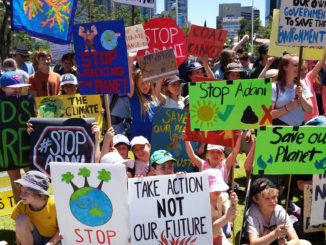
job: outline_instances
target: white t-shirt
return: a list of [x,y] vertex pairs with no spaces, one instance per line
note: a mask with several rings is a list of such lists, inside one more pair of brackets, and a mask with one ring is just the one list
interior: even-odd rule
[[[272,83],[272,101],[275,102],[275,108],[277,109],[282,107],[292,102],[293,99],[295,99],[295,92],[296,86],[295,84],[292,88],[286,87],[284,88],[284,92],[282,92],[280,86],[278,89],[278,97],[277,94],[277,87],[276,83]],[[305,117],[305,113],[300,103],[296,108],[279,117],[279,119],[289,125],[294,126],[300,126],[303,122]],[[313,96],[307,87],[305,83],[300,83],[303,88],[303,96],[307,99],[311,98]]]
[[177,102],[171,98],[167,96],[164,97],[166,97],[166,101],[164,105],[161,107],[165,108],[169,108],[182,109],[184,108],[184,97],[182,97],[177,101],[179,102]]

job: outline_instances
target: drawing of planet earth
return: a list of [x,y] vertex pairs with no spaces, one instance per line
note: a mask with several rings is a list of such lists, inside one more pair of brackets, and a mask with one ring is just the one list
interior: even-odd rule
[[112,50],[116,48],[118,44],[118,39],[115,33],[116,32],[114,32],[110,30],[107,30],[103,32],[101,36],[101,43],[104,49],[108,50]]
[[96,188],[90,187],[84,187],[75,191],[72,195],[70,199],[70,209],[74,217],[80,222],[86,225],[94,227],[95,226],[99,226],[104,224],[108,222],[112,216],[112,204],[110,200],[106,194],[102,191]]

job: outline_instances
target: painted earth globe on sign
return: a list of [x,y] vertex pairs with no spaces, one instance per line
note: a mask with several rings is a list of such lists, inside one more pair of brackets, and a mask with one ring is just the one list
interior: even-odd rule
[[118,39],[116,33],[111,30],[107,30],[103,32],[101,36],[101,43],[104,49],[108,50],[112,50],[116,48],[118,44]]
[[73,215],[77,220],[86,225],[94,227],[95,226],[99,226],[104,224],[108,222],[112,216],[112,205],[110,200],[104,192],[99,189],[91,187],[84,187],[77,190],[71,195],[70,202],[70,209]]

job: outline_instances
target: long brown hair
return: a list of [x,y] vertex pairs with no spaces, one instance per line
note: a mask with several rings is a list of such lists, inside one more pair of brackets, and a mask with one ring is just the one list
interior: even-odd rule
[[141,107],[141,115],[144,115],[149,113],[150,109],[150,104],[155,103],[153,104],[157,104],[157,99],[153,92],[154,90],[152,83],[148,94],[151,98],[152,101],[148,100],[144,94],[140,91],[137,84],[138,80],[142,78],[142,72],[140,69],[136,69],[134,73],[133,78],[135,90],[139,98],[139,102]]
[[[277,82],[278,80],[278,85],[279,85],[282,92],[284,92],[286,84],[286,72],[283,68],[289,64],[293,59],[294,57],[298,57],[297,56],[296,54],[285,54],[280,60],[279,66],[278,69],[279,70],[278,75]],[[298,67],[298,76],[300,76],[300,70]],[[301,79],[297,77],[296,79]],[[295,83],[297,82],[295,81],[294,81]]]

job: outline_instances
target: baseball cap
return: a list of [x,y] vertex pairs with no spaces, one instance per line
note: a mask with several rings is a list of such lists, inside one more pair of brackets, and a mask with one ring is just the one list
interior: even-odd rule
[[150,165],[154,164],[154,163],[158,164],[162,164],[166,162],[171,160],[176,163],[176,161],[173,157],[168,151],[164,150],[157,150],[151,155],[150,160]]
[[187,70],[187,73],[192,71],[201,69],[204,67],[198,62],[193,62],[189,64],[186,70]]
[[184,83],[184,80],[180,79],[181,78],[175,75],[173,76],[167,77],[164,81],[164,85],[168,86],[166,85],[171,84],[177,82]]
[[272,189],[270,188],[276,189],[276,185],[273,182],[266,178],[258,178],[252,183],[250,193],[251,193],[250,196],[252,197],[258,194],[267,189]]
[[3,87],[8,87],[17,88],[31,86],[31,84],[25,84],[22,76],[19,72],[15,71],[9,71],[4,73],[3,73],[0,79],[0,86]]
[[65,73],[67,74],[63,74],[60,78],[60,85],[62,86],[67,84],[78,85],[78,82],[76,76],[74,76],[74,75],[70,73]]
[[209,192],[217,192],[215,191],[221,192],[225,191],[229,189],[229,187],[224,181],[223,176],[221,170],[217,169],[207,169],[202,171],[202,173],[208,175],[209,188]]
[[149,142],[145,137],[141,136],[136,136],[131,140],[130,144],[131,148],[135,145],[139,144],[142,145],[149,144]]
[[49,192],[47,191],[49,187],[49,183],[50,181],[49,177],[45,174],[39,171],[33,170],[29,171],[28,171],[25,176],[22,177],[22,178],[15,181],[14,182],[32,190],[34,192],[41,195],[45,195],[49,196]]
[[241,66],[240,64],[233,62],[231,63],[229,63],[226,68],[225,71],[225,73],[232,72],[244,72],[244,71]]
[[101,158],[100,163],[113,164],[121,164],[129,161],[131,159],[123,159],[121,155],[116,151],[111,151],[113,152],[110,152],[106,154]]
[[121,134],[116,134],[118,135],[114,135],[112,142],[113,142],[113,146],[115,146],[119,144],[123,143],[129,146],[130,146],[130,143],[128,139],[125,135]]
[[218,151],[224,152],[224,146],[211,144],[207,144],[207,150],[220,150]]

